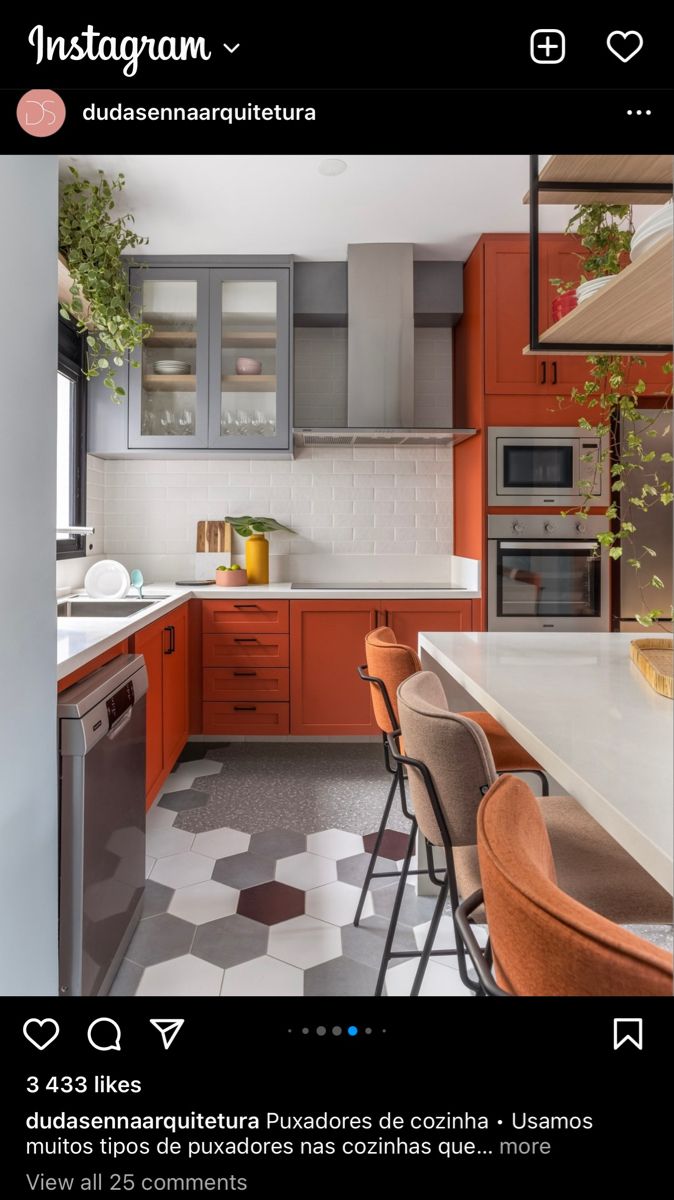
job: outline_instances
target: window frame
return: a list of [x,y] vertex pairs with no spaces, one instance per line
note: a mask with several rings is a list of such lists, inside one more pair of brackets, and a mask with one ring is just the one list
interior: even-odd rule
[[[82,372],[82,342],[70,325],[59,316],[58,337],[58,362],[57,371],[69,378],[74,386],[70,439],[71,447],[71,524],[86,525],[86,459],[87,447],[86,424],[87,409],[86,400],[86,381]],[[79,534],[69,537],[56,539],[56,561],[78,558],[86,556],[86,535]]]

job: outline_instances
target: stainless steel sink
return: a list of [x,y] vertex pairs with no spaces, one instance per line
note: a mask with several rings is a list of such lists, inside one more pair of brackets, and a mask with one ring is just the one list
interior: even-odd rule
[[165,596],[155,596],[151,598],[124,598],[113,600],[106,600],[78,599],[61,601],[57,606],[57,617],[78,617],[121,618],[132,615],[150,607],[159,601],[168,598]]

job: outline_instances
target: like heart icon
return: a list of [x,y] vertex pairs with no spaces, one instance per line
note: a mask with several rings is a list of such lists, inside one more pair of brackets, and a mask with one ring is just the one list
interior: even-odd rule
[[59,1036],[60,1028],[57,1022],[53,1018],[38,1019],[34,1018],[26,1021],[23,1026],[23,1033],[27,1040],[39,1050],[44,1050]]
[[607,45],[609,49],[621,62],[626,63],[636,55],[643,48],[643,36],[637,31],[619,31],[617,30],[610,33],[607,39]]

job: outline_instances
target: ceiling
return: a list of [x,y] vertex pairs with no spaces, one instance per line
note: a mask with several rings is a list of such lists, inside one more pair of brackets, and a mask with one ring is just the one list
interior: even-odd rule
[[[317,169],[325,155],[148,155],[74,155],[62,159],[62,175],[70,162],[91,176],[100,168],[111,174],[121,170],[126,176],[126,202],[135,216],[135,230],[151,239],[144,252],[159,254],[292,254],[303,259],[344,259],[350,242],[414,242],[416,258],[465,260],[482,232],[522,232],[527,229],[528,208],[521,203],[528,186],[528,155],[342,155],[349,167],[341,176],[325,177]],[[541,210],[541,230],[563,230],[570,210],[550,205]]]
[[[163,155],[73,155],[62,159],[62,175],[70,162],[85,174],[123,171],[127,178],[125,195],[138,232],[151,238],[145,252],[160,254],[292,254],[305,259],[343,259],[349,242],[414,242],[418,258],[466,259],[481,232],[525,231],[529,212],[521,201],[528,184],[528,156],[342,155],[349,167],[343,175],[327,177],[319,173],[318,165],[326,155],[175,156]],[[566,209],[547,209],[542,215],[543,229],[563,229]]]

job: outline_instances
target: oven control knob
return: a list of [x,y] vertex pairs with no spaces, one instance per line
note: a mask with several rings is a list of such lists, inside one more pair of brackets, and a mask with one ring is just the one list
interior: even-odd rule
[[550,533],[554,532],[555,527],[552,522],[545,522],[544,529],[546,533]]
[[513,532],[516,534],[521,534],[524,530],[523,526],[520,522],[516,521],[513,524]]
[[576,522],[576,531],[580,534],[584,533],[586,529],[585,523],[581,522]]

